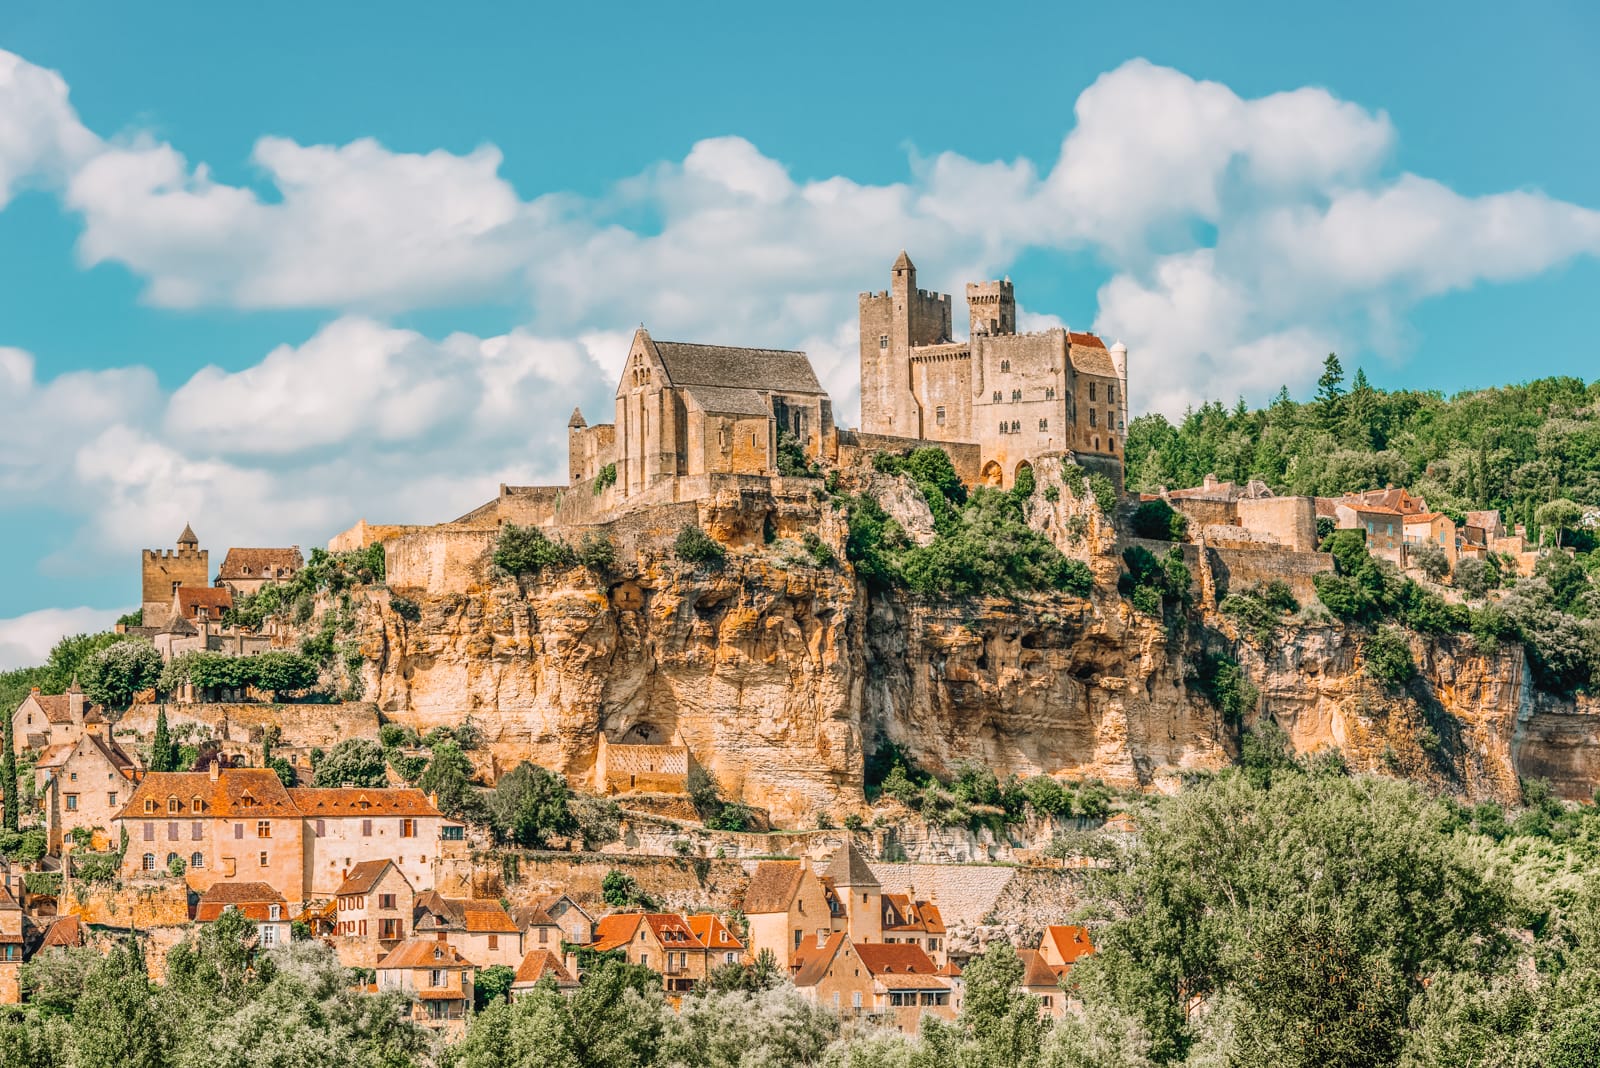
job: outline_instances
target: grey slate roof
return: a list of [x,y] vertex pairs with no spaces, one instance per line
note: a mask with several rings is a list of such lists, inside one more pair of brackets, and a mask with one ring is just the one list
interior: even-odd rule
[[679,386],[695,385],[806,393],[823,393],[822,388],[805,353],[796,351],[721,346],[662,341],[653,341],[654,346],[672,384]]
[[698,385],[683,386],[685,393],[704,411],[711,413],[764,417],[768,415],[768,409],[760,393],[753,389]]
[[880,886],[879,882],[864,859],[852,843],[848,841],[835,854],[828,867],[822,874],[833,881],[835,886],[863,887],[868,886]]

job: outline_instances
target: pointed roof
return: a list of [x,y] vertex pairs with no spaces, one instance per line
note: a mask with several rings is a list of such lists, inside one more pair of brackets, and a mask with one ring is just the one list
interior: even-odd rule
[[898,271],[902,269],[915,270],[914,265],[910,259],[906,251],[902,249],[893,265],[893,270]]
[[198,546],[198,539],[190,526],[187,522],[177,541],[177,546],[192,545]]
[[512,986],[519,989],[536,985],[546,975],[550,976],[558,988],[571,988],[579,985],[578,981],[567,971],[559,957],[545,949],[533,949],[526,954],[515,972]]
[[853,841],[847,841],[835,854],[823,875],[832,879],[836,886],[851,887],[880,887],[879,882],[865,860],[856,849]]
[[580,407],[575,407],[568,424],[569,428],[583,428],[587,426],[586,421],[582,415]]

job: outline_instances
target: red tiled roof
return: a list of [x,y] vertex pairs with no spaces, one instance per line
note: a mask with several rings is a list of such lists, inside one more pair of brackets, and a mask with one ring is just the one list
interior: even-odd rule
[[258,882],[220,882],[212,885],[200,898],[196,908],[196,921],[209,922],[216,920],[230,907],[237,909],[252,920],[267,921],[271,919],[270,906],[276,905],[280,907],[279,918],[287,919],[282,909],[286,902],[282,894],[266,884]]
[[1024,967],[1024,975],[1022,981],[1023,987],[1057,987],[1060,979],[1044,960],[1043,954],[1036,950],[1028,949],[1018,949],[1017,954]]
[[59,916],[51,923],[42,940],[41,947],[73,947],[82,946],[85,941],[83,927],[79,918],[74,915]]
[[558,987],[575,987],[579,984],[566,969],[556,955],[544,949],[533,949],[526,954],[515,972],[513,986],[534,985],[546,975],[550,976]]
[[[75,692],[81,694],[74,683],[67,693],[59,694],[47,694],[32,692],[28,695],[38,706],[49,723],[66,725],[72,723],[71,700]],[[103,722],[103,707],[97,704],[89,704],[85,698],[85,722]]]
[[1058,954],[1065,963],[1070,964],[1083,956],[1091,955],[1096,951],[1091,938],[1085,927],[1074,925],[1050,925],[1046,930],[1044,937],[1054,945]]
[[820,947],[816,946],[814,938],[806,939],[802,945],[796,949],[793,960],[796,968],[792,983],[797,987],[813,986],[826,976],[829,967],[844,945],[847,936],[845,932],[833,932]]
[[344,881],[334,894],[337,897],[369,894],[378,883],[384,872],[392,864],[388,859],[364,861],[353,866],[346,875]]
[[460,900],[459,904],[462,910],[466,931],[476,933],[518,933],[520,929],[512,918],[496,900]]
[[933,975],[938,967],[920,946],[909,943],[871,943],[855,942],[852,947],[875,978],[881,974],[916,974]]
[[309,817],[363,817],[386,816],[439,817],[443,815],[421,790],[412,788],[291,788],[287,794],[301,813]]
[[232,607],[232,592],[224,587],[179,586],[177,590],[176,597],[179,615],[188,620],[197,619],[197,609],[204,606],[210,619],[220,619],[222,611]]
[[802,866],[799,861],[763,861],[758,864],[745,893],[742,911],[747,915],[787,912],[799,889],[802,873]]
[[1069,332],[1068,337],[1072,344],[1104,349],[1106,348],[1102,339],[1093,333],[1081,332]]
[[678,914],[647,913],[645,919],[658,941],[669,948],[684,948],[704,949],[703,945],[696,937],[684,917]]
[[229,548],[217,577],[222,580],[287,577],[303,567],[304,561],[298,548]]
[[[181,816],[192,816],[191,799],[197,795],[202,801],[201,815],[209,817],[240,817],[259,818],[300,816],[300,812],[275,772],[258,768],[221,769],[218,779],[212,780],[209,771],[189,772],[150,772],[145,775],[126,804],[114,819],[132,819],[147,815],[153,818],[168,815],[168,798],[177,797]],[[153,813],[144,813],[145,800],[156,801]]]
[[705,947],[712,950],[743,950],[743,943],[733,935],[719,917],[713,914],[695,914],[687,917],[687,923],[695,938]]
[[642,913],[619,913],[600,918],[595,925],[595,939],[588,947],[600,953],[623,947],[633,941],[639,925],[643,918]]
[[926,973],[874,973],[873,978],[876,983],[888,989],[911,989],[915,990],[940,989],[948,989],[949,985],[948,980],[939,975],[936,969]]
[[431,939],[413,939],[402,943],[389,952],[377,965],[377,969],[424,968],[443,968],[447,969],[476,967],[473,963],[464,958],[456,948],[447,942]]
[[919,931],[931,934],[942,934],[946,932],[938,908],[927,901],[912,901],[907,894],[883,894],[882,898],[904,922],[897,924],[886,924],[884,929],[895,931]]

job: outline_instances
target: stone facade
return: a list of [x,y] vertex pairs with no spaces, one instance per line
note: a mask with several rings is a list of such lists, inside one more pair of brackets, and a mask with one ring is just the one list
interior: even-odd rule
[[210,585],[209,552],[199,548],[198,541],[191,528],[186,525],[173,550],[144,550],[141,557],[142,621],[144,628],[157,628],[165,624],[171,612],[176,589],[184,586],[205,587]]
[[1010,487],[1019,471],[1040,456],[1067,453],[1110,460],[1118,473],[1127,411],[1126,348],[1119,343],[1108,350],[1096,335],[1059,329],[1018,335],[1014,289],[1009,280],[968,284],[969,339],[961,342],[952,337],[951,296],[917,288],[915,267],[903,251],[891,270],[891,289],[860,294],[859,305],[863,433],[979,445],[981,452],[980,482]]

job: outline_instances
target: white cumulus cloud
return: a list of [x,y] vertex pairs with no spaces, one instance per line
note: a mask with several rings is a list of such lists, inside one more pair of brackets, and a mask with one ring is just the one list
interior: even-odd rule
[[51,648],[64,636],[107,630],[123,612],[85,607],[63,609],[53,608],[39,610],[8,618],[0,618],[0,671],[36,665],[44,662]]

